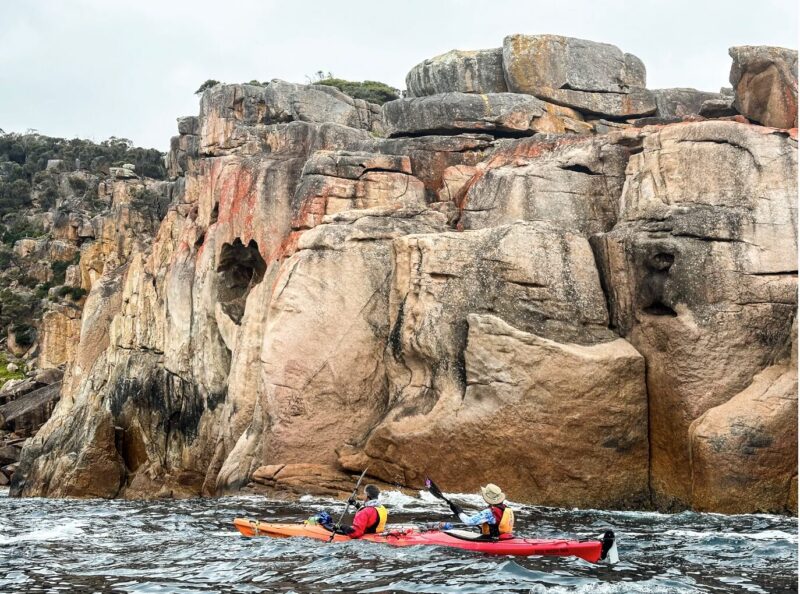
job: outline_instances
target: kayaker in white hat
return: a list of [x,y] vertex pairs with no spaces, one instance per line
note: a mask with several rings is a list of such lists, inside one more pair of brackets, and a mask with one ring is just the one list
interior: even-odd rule
[[[481,495],[487,504],[486,508],[471,516],[467,514],[456,504],[449,502],[452,511],[465,525],[480,526],[482,534],[496,538],[510,538],[513,532],[514,518],[513,510],[505,504],[506,496],[497,485],[490,483],[481,488]],[[445,522],[442,527],[447,530],[453,526]]]

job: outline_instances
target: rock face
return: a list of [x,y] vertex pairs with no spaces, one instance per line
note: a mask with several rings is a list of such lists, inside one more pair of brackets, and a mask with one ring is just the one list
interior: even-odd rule
[[510,150],[499,150],[494,156],[477,167],[458,201],[462,210],[461,224],[464,229],[479,229],[521,220],[545,220],[562,228],[579,230],[586,235],[610,230],[616,222],[618,210],[618,199],[622,191],[629,154],[629,148],[592,137],[551,140],[534,139],[518,143]]
[[[790,348],[797,303],[797,149],[795,133],[737,121],[704,121],[695,112],[701,97],[674,98],[668,119],[620,120],[656,111],[639,60],[611,46],[552,36],[512,36],[499,52],[450,53],[417,66],[408,77],[415,96],[388,103],[380,110],[332,90],[273,81],[267,85],[218,85],[202,94],[199,117],[181,118],[167,163],[173,179],[161,195],[171,200],[155,233],[131,233],[142,222],[120,216],[94,225],[71,276],[89,290],[82,313],[79,344],[69,356],[60,401],[51,419],[24,448],[11,484],[14,495],[191,496],[236,492],[337,493],[348,491],[349,475],[368,466],[371,479],[416,488],[430,475],[446,490],[469,491],[489,481],[499,483],[513,500],[556,506],[783,511],[796,503],[796,374]],[[128,204],[138,179],[111,181],[103,194],[112,204]],[[512,92],[495,87],[499,62]]]
[[452,92],[485,94],[490,93],[503,93],[508,91],[503,70],[503,55],[502,48],[485,50],[471,51],[454,50],[424,61],[413,68],[406,77],[406,85],[410,97],[419,97]]
[[589,131],[589,126],[579,127],[582,117],[576,112],[545,103],[531,96],[509,93],[486,94],[446,93],[437,96],[394,100],[383,105],[383,113],[388,135],[397,136],[448,134],[463,132],[485,132],[505,136],[527,136],[539,132]]
[[[726,403],[750,384],[753,376],[777,359],[789,338],[796,307],[796,202],[794,180],[797,164],[796,142],[781,134],[732,121],[672,125],[644,139],[643,151],[630,159],[627,182],[621,198],[621,221],[612,231],[597,240],[611,305],[612,324],[647,360],[650,406],[651,484],[657,503],[681,507],[692,504],[693,461],[690,457],[690,425],[708,410]],[[744,500],[741,508],[754,506],[753,500]]]
[[725,101],[724,96],[720,93],[700,91],[690,88],[670,88],[666,89],[656,89],[652,91],[657,107],[656,116],[664,117],[701,115],[704,103],[708,101]]
[[550,35],[529,36],[525,35],[513,35],[505,38],[503,46],[503,65],[509,91],[534,95],[542,99],[594,114],[615,117],[628,117],[653,113],[657,109],[651,93],[645,89],[645,68],[641,60],[631,54],[626,54],[612,45],[572,38]]
[[794,360],[789,364],[771,366],[756,376],[748,387],[725,403],[711,409],[691,424],[689,429],[692,467],[692,504],[696,509],[722,511],[728,513],[741,513],[755,508],[768,513],[781,512],[794,507],[787,491],[787,480],[796,484],[797,414],[797,366]]
[[[498,457],[519,456],[522,450],[530,457],[515,468],[537,468],[537,477],[518,475],[511,466],[503,481],[518,498],[553,502],[557,496],[544,488],[542,461],[551,456],[553,444],[590,440],[618,440],[628,445],[608,454],[614,459],[624,450],[638,469],[612,488],[610,476],[603,505],[625,505],[642,498],[646,491],[647,439],[641,428],[621,424],[614,437],[593,435],[587,421],[577,421],[569,438],[556,430],[551,441],[542,433],[549,422],[537,411],[552,408],[543,402],[567,396],[556,389],[539,383],[554,370],[515,369],[524,360],[548,359],[540,349],[554,353],[571,350],[564,343],[604,344],[601,348],[577,348],[576,358],[606,358],[619,349],[624,353],[617,374],[623,388],[612,399],[641,423],[646,419],[643,361],[625,341],[609,342],[614,336],[608,331],[604,299],[588,242],[580,236],[542,224],[520,223],[483,230],[403,238],[396,241],[397,260],[392,298],[393,315],[389,362],[391,400],[396,402],[393,413],[370,434],[362,453],[344,450],[340,461],[349,468],[369,462],[380,479],[418,485],[426,473],[439,477],[446,488],[473,488],[490,480],[499,465],[477,461],[486,454],[474,446],[474,440],[493,444]],[[468,479],[454,467],[448,468],[446,450],[457,450],[464,463],[475,468]],[[592,497],[572,490],[560,498],[578,506]],[[592,461],[573,459],[577,475],[585,478]],[[542,440],[522,447],[522,441],[529,442],[531,422]],[[553,467],[551,477],[563,481],[571,471]],[[599,405],[589,394],[573,395],[580,401]],[[419,449],[433,454],[420,461]]]
[[755,46],[738,46],[730,49],[729,53],[733,60],[730,75],[730,80],[735,92],[734,106],[737,111],[750,119],[763,125],[786,129],[797,127],[798,100],[798,54],[796,50],[775,47]]

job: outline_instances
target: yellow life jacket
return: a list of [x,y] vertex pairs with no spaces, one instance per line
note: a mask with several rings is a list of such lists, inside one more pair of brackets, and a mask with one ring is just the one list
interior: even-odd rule
[[512,509],[501,503],[502,504],[489,506],[495,518],[495,524],[490,524],[486,523],[481,525],[482,534],[497,537],[507,534],[513,534],[514,518],[514,514]]
[[379,505],[374,507],[378,514],[378,519],[377,523],[370,527],[366,532],[373,533],[379,533],[385,531],[385,526],[387,522],[388,517],[388,513],[386,509],[383,505]]

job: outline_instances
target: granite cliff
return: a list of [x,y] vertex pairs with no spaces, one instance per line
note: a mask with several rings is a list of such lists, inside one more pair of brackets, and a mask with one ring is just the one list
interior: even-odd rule
[[611,45],[556,36],[511,35],[495,50],[447,52],[410,70],[406,96],[378,107],[319,84],[216,85],[202,93],[199,116],[181,118],[168,157],[171,203],[153,238],[109,227],[109,243],[132,245],[123,261],[102,267],[85,300],[77,347],[66,368],[60,401],[50,421],[25,446],[11,487],[14,495],[133,497],[215,495],[249,488],[285,493],[347,491],[350,473],[368,467],[371,478],[414,488],[429,474],[447,490],[469,491],[490,480],[502,485],[512,500],[548,505],[708,510],[725,512],[796,511],[797,457],[796,295],[797,291],[797,53],[779,48],[732,48],[731,89],[713,93],[684,89],[648,90],[642,60]]

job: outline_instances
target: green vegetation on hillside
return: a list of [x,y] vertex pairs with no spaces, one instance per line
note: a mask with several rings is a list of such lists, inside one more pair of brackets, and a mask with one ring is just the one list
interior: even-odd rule
[[16,371],[9,371],[8,368],[9,362],[6,353],[0,351],[0,389],[4,385],[6,381],[13,379],[24,379],[25,375],[25,366],[21,362],[16,364],[18,368]]
[[[0,216],[31,206],[31,190],[35,185],[42,196],[44,208],[52,207],[58,194],[58,190],[53,179],[43,173],[49,160],[61,160],[63,169],[67,171],[84,171],[95,174],[107,174],[109,166],[120,166],[126,163],[135,164],[137,174],[156,179],[165,179],[166,175],[162,153],[154,149],[134,147],[130,140],[113,137],[99,143],[81,139],[67,139],[44,136],[36,133],[28,134],[0,134]],[[89,191],[84,180],[76,177],[70,179],[70,186],[77,191]]]

